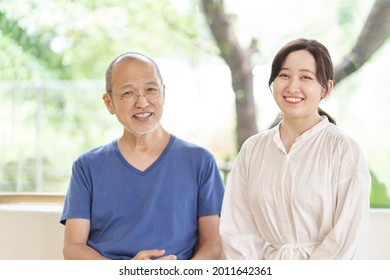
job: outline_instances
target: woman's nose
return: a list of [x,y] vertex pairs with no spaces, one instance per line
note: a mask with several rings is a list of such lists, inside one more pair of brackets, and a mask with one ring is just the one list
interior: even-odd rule
[[296,92],[300,91],[300,83],[299,79],[293,78],[291,78],[288,85],[288,90],[291,92]]

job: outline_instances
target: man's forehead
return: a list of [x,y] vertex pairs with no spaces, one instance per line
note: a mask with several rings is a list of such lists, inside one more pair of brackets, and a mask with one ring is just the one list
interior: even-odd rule
[[155,84],[162,85],[162,79],[157,65],[151,60],[146,57],[130,54],[128,55],[125,55],[119,58],[113,63],[110,77],[111,79],[112,86],[116,85],[122,87],[120,84],[128,84],[132,81],[138,84],[141,79],[144,85],[147,81],[150,85]]
[[124,56],[117,59],[114,64],[114,68],[117,65],[124,63],[134,63],[138,64],[139,63],[143,63],[154,66],[152,62],[148,59],[144,57],[140,56],[128,55],[129,56]]

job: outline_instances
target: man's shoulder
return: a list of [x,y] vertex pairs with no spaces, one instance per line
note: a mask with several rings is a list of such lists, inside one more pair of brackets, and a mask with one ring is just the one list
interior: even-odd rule
[[96,160],[97,158],[104,157],[111,153],[115,152],[116,139],[114,141],[91,149],[87,151],[82,153],[78,156],[77,161],[85,161]]
[[207,155],[211,155],[211,152],[205,147],[195,143],[172,135],[172,136],[174,139],[174,145],[175,149],[180,151],[187,152],[199,153]]

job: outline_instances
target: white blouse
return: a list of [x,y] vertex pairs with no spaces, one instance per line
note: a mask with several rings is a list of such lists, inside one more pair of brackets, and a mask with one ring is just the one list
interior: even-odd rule
[[223,203],[221,216],[220,229],[226,259],[366,259],[365,247],[368,224],[371,177],[360,148],[357,143],[324,117],[323,120],[297,138],[287,154],[281,141],[278,126],[249,138],[242,147],[230,173]]

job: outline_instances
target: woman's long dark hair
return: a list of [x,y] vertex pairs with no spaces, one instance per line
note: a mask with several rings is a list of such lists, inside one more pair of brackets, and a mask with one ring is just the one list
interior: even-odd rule
[[[317,41],[301,38],[292,41],[288,43],[280,49],[274,58],[272,65],[270,77],[268,82],[268,86],[270,87],[279,73],[284,62],[288,55],[292,52],[301,50],[305,50],[312,54],[315,60],[316,64],[316,75],[319,82],[326,91],[328,91],[328,80],[334,80],[334,69],[331,57],[326,47]],[[327,113],[318,106],[318,113],[322,116],[326,116],[332,124],[336,124],[336,121]]]

